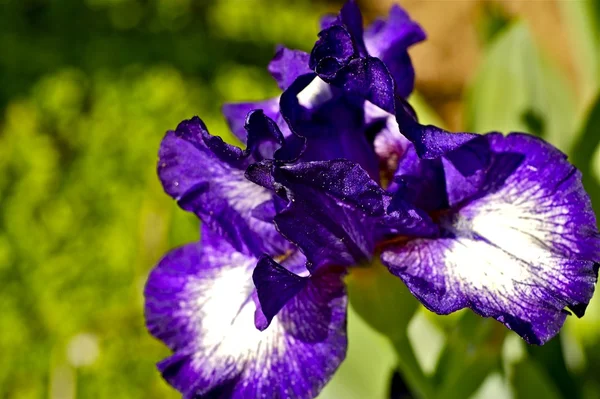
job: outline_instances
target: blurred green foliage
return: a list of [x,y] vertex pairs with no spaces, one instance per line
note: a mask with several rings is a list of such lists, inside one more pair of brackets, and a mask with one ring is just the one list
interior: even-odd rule
[[[261,99],[276,95],[277,88],[264,69],[277,43],[308,50],[316,38],[318,15],[336,9],[341,2],[233,0],[0,0],[0,313],[0,398],[162,398],[179,396],[163,382],[153,365],[169,352],[144,330],[142,290],[148,271],[168,249],[198,238],[198,220],[182,211],[162,191],[155,173],[157,148],[165,131],[189,116],[200,114],[212,131],[233,142],[218,111],[222,102]],[[546,397],[600,398],[600,383],[596,376],[600,363],[600,299],[597,295],[582,321],[570,318],[562,335],[544,348],[528,348],[497,323],[464,311],[444,318],[429,314],[384,274],[356,275],[349,277],[352,304],[374,328],[369,327],[354,310],[349,314],[349,357],[320,397],[325,398],[387,398],[393,369],[397,363],[408,385],[437,398],[524,398],[537,394]],[[596,209],[600,211],[600,102],[597,98],[600,79],[600,8],[595,0],[561,3],[576,51],[577,68],[585,76],[583,88],[571,87],[560,71],[537,47],[525,24],[489,15],[482,23],[486,54],[469,92],[466,119],[473,130],[524,130],[543,136],[568,153],[583,172]],[[425,122],[442,123],[417,95],[411,100]]]

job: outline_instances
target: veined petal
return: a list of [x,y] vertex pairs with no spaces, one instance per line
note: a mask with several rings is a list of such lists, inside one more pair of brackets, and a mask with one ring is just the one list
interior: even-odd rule
[[204,229],[202,244],[190,244],[169,253],[152,272],[146,286],[146,321],[149,331],[168,345],[175,353],[158,365],[165,379],[188,398],[209,397],[231,398],[288,397],[309,399],[315,397],[343,360],[346,349],[346,299],[341,279],[328,281],[328,285],[308,284],[286,303],[266,330],[260,331],[254,327],[256,293],[252,281],[252,272],[256,259],[238,252],[223,240]]
[[[558,332],[570,310],[578,316],[582,315],[594,291],[600,257],[600,241],[589,199],[583,189],[579,172],[566,161],[566,157],[548,144],[534,137],[523,134],[512,134],[506,137],[499,134],[486,135],[493,155],[516,154],[523,157],[519,165],[511,164],[511,173],[500,173],[494,168],[488,168],[478,192],[440,217],[440,224],[444,232],[439,239],[417,239],[390,248],[382,253],[382,259],[392,272],[403,280],[414,294],[431,310],[441,314],[446,314],[467,306],[479,314],[497,319],[531,343],[543,344]],[[463,183],[462,177],[455,181],[452,174],[447,176],[448,189],[453,191],[454,185]]]
[[163,140],[159,153],[158,172],[165,191],[175,199],[184,210],[193,212],[205,223],[229,241],[237,250],[257,256],[265,252],[271,254],[284,252],[291,246],[276,230],[273,224],[252,218],[252,210],[260,204],[272,199],[272,193],[265,189],[247,180],[244,176],[244,169],[248,161],[244,159],[242,150],[224,143],[220,138],[210,135],[199,117],[181,123],[175,132],[169,131]]

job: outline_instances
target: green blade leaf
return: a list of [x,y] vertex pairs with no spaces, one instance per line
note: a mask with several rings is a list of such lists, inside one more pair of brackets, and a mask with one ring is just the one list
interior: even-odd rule
[[340,398],[351,399],[361,399],[365,398],[382,399],[389,397],[389,379],[396,365],[396,356],[390,342],[383,336],[375,331],[361,319],[353,309],[349,307],[348,318],[348,350],[346,358],[332,379],[317,398],[320,399],[336,399]]
[[569,32],[570,40],[573,50],[571,53],[576,63],[577,72],[579,76],[579,91],[582,103],[587,104],[592,100],[600,83],[600,2],[593,0],[580,0],[576,1],[561,1],[557,3],[563,17],[567,22],[567,28]]
[[542,136],[566,152],[572,144],[573,131],[576,123],[576,108],[573,94],[559,70],[544,58],[537,48],[526,25],[518,21],[497,35],[496,40],[490,45],[467,97],[468,130],[481,133],[492,131],[522,131]]

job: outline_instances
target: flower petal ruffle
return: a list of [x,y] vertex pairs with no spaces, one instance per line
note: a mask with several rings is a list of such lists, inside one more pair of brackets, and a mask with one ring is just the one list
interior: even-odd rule
[[346,355],[346,310],[347,302],[341,278],[318,282],[309,281],[286,302],[267,328],[263,332],[254,328],[257,298],[252,279],[252,271],[257,259],[238,252],[226,242],[204,228],[202,244],[190,244],[170,252],[151,273],[145,289],[147,327],[152,334],[166,343],[175,353],[157,365],[165,379],[187,398],[210,397],[236,398],[259,397],[279,397],[314,398],[332,375]]
[[[471,157],[471,165],[444,162],[446,185],[453,207],[439,216],[439,223],[443,231],[440,237],[417,239],[389,247],[382,255],[382,261],[407,284],[411,291],[432,311],[446,314],[468,306],[485,317],[493,317],[518,333],[530,343],[542,344],[557,334],[564,321],[569,309],[578,316],[582,315],[594,291],[600,257],[600,241],[589,199],[583,189],[579,172],[567,162],[563,154],[537,138],[523,134],[512,134],[506,137],[499,134],[490,134],[482,137],[488,144],[488,150],[479,145],[471,146],[470,151],[491,152],[481,157]],[[465,169],[475,177],[465,190]]]

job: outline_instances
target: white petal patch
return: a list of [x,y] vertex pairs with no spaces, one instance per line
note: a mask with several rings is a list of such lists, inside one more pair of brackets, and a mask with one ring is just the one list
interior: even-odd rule
[[320,77],[315,77],[297,96],[299,104],[308,109],[312,109],[315,108],[331,99],[333,95],[330,86],[324,81]]
[[[538,186],[522,187],[510,185],[505,189],[475,201],[463,209],[443,226],[457,235],[457,239],[449,241],[444,257],[452,281],[459,286],[461,291],[479,296],[479,300],[492,302],[486,304],[493,307],[498,306],[506,311],[520,304],[527,308],[528,302],[534,303],[546,296],[545,301],[553,301],[552,295],[547,294],[559,289],[558,295],[564,293],[573,277],[573,271],[566,267],[564,258],[558,250],[557,244],[568,245],[568,240],[562,236],[569,221],[567,208],[556,204],[557,200]],[[481,298],[483,292],[494,294],[488,298]]]
[[251,212],[255,207],[271,198],[270,192],[264,188],[253,183],[247,180],[244,175],[244,171],[232,169],[228,173],[221,176],[215,176],[214,183],[222,186],[225,190],[225,194],[230,205],[234,209],[244,216],[249,216]]
[[198,337],[193,358],[192,365],[200,374],[205,373],[209,375],[219,374],[225,368],[233,367],[238,373],[245,369],[246,364],[253,362],[261,363],[264,367],[268,367],[269,362],[280,360],[285,353],[284,335],[276,317],[268,329],[262,332],[254,327],[254,314],[256,306],[252,298],[254,287],[252,280],[252,267],[257,260],[234,254],[231,259],[232,266],[210,270],[211,275],[204,275],[197,279],[190,280],[186,287],[187,296],[191,299],[181,303],[182,316],[188,318],[191,323],[197,323],[195,329]]

